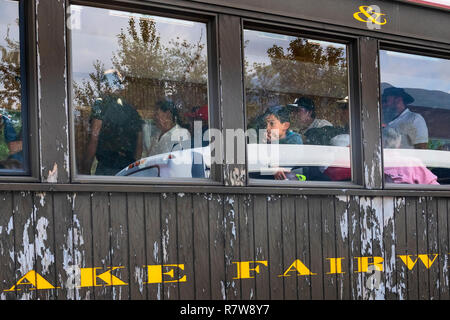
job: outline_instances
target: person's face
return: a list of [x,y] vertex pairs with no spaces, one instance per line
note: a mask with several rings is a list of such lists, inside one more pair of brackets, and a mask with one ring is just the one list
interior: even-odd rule
[[169,129],[173,126],[172,115],[170,111],[167,111],[165,112],[160,109],[159,108],[156,112],[156,116],[155,121],[158,128],[164,131],[165,130]]
[[384,120],[386,123],[391,121],[392,119],[396,117],[401,110],[399,110],[401,104],[402,98],[394,96],[388,96],[383,98],[382,102],[383,116]]
[[266,125],[267,139],[270,141],[274,141],[279,140],[285,137],[286,136],[286,132],[291,124],[288,122],[281,123],[279,119],[274,115],[270,115],[265,118]]
[[300,127],[304,127],[308,125],[309,125],[312,120],[311,113],[312,115],[312,112],[307,110],[307,109],[301,107],[296,114],[296,124]]
[[394,96],[388,96],[384,98],[383,99],[382,104],[383,108],[395,108],[396,106],[396,97]]

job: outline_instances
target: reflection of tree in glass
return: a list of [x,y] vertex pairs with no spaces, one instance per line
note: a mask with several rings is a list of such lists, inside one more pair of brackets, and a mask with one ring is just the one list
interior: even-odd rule
[[[20,41],[10,38],[10,29],[8,28],[4,40],[6,45],[0,45],[0,114],[7,116],[11,121],[17,133],[21,131],[21,95],[20,72]],[[9,154],[9,149],[5,143],[3,131],[5,126],[0,126],[0,160],[3,160],[7,158]],[[20,21],[16,20],[17,27]]]
[[9,33],[9,27],[5,39],[6,46],[0,46],[0,54],[1,52],[0,61],[0,108],[12,110],[20,110],[21,102],[20,70],[20,42],[10,38]]
[[[195,43],[191,43],[178,37],[169,41],[166,47],[161,43],[161,39],[156,27],[155,21],[148,19],[139,19],[138,23],[134,18],[130,18],[126,30],[122,30],[118,36],[118,48],[114,54],[111,62],[114,69],[118,71],[123,77],[123,95],[130,103],[136,106],[145,119],[152,116],[154,102],[166,96],[171,96],[171,99],[189,108],[206,103],[207,63],[204,45],[201,38]],[[104,90],[108,90],[106,77],[101,76],[105,66],[97,60],[94,64],[95,71],[89,75],[89,79],[83,81],[80,85],[74,84],[75,99],[77,103],[87,106],[92,105],[92,99]]]
[[250,104],[250,117],[259,114],[271,103],[282,104],[292,103],[300,95],[305,95],[314,99],[318,109],[318,117],[333,119],[333,107],[335,101],[348,95],[347,84],[347,65],[345,47],[324,46],[320,44],[304,38],[296,38],[290,42],[286,49],[280,46],[274,45],[267,50],[267,56],[270,60],[270,64],[260,63],[253,63],[252,68],[246,67],[246,83],[249,97],[246,98]]
[[74,81],[73,86],[74,94],[75,94],[74,98],[77,104],[81,106],[92,106],[95,100],[103,95],[107,95],[112,93],[112,89],[108,80],[105,73],[106,70],[103,63],[97,59],[93,64],[95,71],[89,74],[89,79],[83,79],[80,85]]

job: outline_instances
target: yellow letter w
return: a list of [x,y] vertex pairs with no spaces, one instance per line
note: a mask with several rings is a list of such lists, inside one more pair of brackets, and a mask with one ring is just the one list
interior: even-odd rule
[[407,267],[410,271],[411,270],[413,269],[417,261],[420,259],[427,269],[429,269],[436,259],[438,255],[439,254],[434,254],[434,258],[430,261],[428,254],[419,254],[415,260],[413,261],[410,257],[414,255],[398,255],[403,262]]

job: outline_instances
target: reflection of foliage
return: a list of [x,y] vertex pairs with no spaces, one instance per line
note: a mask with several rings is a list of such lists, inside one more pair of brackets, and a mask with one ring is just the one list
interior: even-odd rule
[[337,48],[330,46],[323,48],[320,44],[309,41],[306,39],[298,38],[290,42],[285,54],[283,48],[275,45],[267,51],[268,55],[271,60],[271,65],[277,75],[278,83],[278,88],[284,88],[291,92],[302,92],[306,94],[324,96],[341,97],[346,95],[347,89],[346,61],[343,48]]
[[[122,29],[118,36],[118,49],[114,54],[111,62],[114,69],[118,71],[123,77],[123,83],[124,89],[122,93],[129,102],[136,106],[142,113],[151,112],[148,108],[152,108],[155,101],[169,95],[175,101],[187,107],[191,107],[206,102],[207,64],[201,37],[197,43],[192,43],[178,38],[170,40],[165,47],[161,42],[160,36],[157,32],[155,20],[141,18],[138,22],[130,17],[126,31]],[[100,92],[104,92],[106,80],[102,75],[104,68],[103,64],[98,61],[94,63],[95,71],[89,75],[89,79],[83,81],[81,85],[75,84],[75,100],[81,105],[87,106],[91,105],[92,98],[98,96]]]
[[[11,121],[17,133],[20,132],[21,126],[21,96],[20,73],[20,42],[10,38],[10,30],[8,27],[5,39],[6,45],[0,47],[0,114],[8,117]],[[7,158],[9,154],[9,150],[4,140],[4,126],[0,126],[0,160],[3,160]]]
[[93,64],[95,71],[89,74],[89,80],[84,79],[81,84],[73,83],[73,88],[75,95],[75,99],[78,104],[84,106],[91,106],[97,98],[105,94],[110,94],[112,91],[110,84],[107,80],[105,73],[105,69],[104,65],[101,61],[97,60]]
[[286,50],[276,44],[267,50],[267,55],[270,60],[270,64],[254,63],[251,69],[246,63],[246,82],[248,106],[250,107],[250,116],[255,116],[272,103],[281,104],[292,103],[296,97],[303,95],[313,98],[319,107],[318,114],[332,119],[332,113],[331,107],[337,99],[347,96],[347,65],[344,47],[324,46],[320,44],[303,38],[296,38],[290,42]]
[[5,38],[6,46],[0,46],[0,54],[1,52],[0,61],[0,108],[11,109],[20,109],[21,99],[20,72],[20,43],[10,38],[9,33],[9,27]]
[[134,18],[130,18],[126,34],[123,29],[118,36],[118,43],[119,49],[113,58],[113,64],[116,69],[130,81],[130,78],[143,79],[159,79],[164,78],[167,67],[165,63],[159,36],[156,32],[155,22],[150,20],[142,19],[139,21],[140,33],[139,35]]

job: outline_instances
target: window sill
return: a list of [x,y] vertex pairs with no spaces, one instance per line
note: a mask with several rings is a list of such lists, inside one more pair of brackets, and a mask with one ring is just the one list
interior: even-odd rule
[[289,187],[285,186],[281,187],[267,186],[224,186],[217,183],[212,183],[208,185],[143,184],[81,183],[64,184],[42,183],[21,183],[16,181],[12,183],[6,183],[0,182],[0,192],[5,192],[9,191],[14,192],[26,191],[37,192],[99,192],[122,193],[201,193],[229,194],[270,195],[279,194],[277,195],[335,196],[356,196],[379,197],[389,196],[390,197],[443,197],[450,198],[450,188],[423,188],[421,191],[416,188],[401,188],[379,189],[365,189],[361,187],[348,188],[346,187],[339,188],[336,186],[332,187]]

